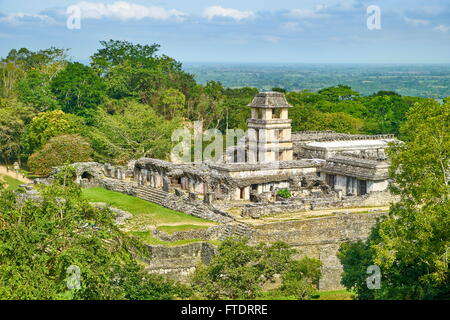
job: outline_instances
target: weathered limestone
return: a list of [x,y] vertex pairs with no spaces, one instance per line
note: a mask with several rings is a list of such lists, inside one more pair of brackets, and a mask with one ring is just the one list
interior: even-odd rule
[[251,155],[248,157],[251,159],[250,163],[269,163],[275,161],[289,161],[293,160],[293,147],[291,139],[291,125],[292,121],[288,117],[288,108],[291,107],[286,100],[284,94],[277,92],[263,92],[258,94],[248,106],[252,108],[252,116],[248,121],[248,125],[251,143],[250,150]]
[[[229,236],[248,236],[254,243],[259,242],[285,241],[301,250],[302,254],[318,258],[324,263],[323,274],[320,285],[322,289],[338,289],[341,269],[336,257],[338,246],[345,241],[354,241],[365,238],[376,219],[376,214],[353,214],[273,224],[259,225],[255,230],[237,222],[235,217],[221,209],[228,204],[240,203],[236,206],[244,217],[258,218],[279,213],[307,211],[321,209],[376,206],[387,205],[396,200],[388,192],[389,180],[388,173],[389,163],[385,151],[389,143],[398,141],[391,135],[372,136],[343,134],[330,131],[292,133],[288,110],[290,106],[281,92],[265,92],[257,95],[249,106],[251,110],[251,117],[248,121],[248,134],[237,138],[240,145],[226,148],[226,161],[197,163],[176,163],[155,159],[144,158],[130,162],[125,166],[113,166],[108,164],[88,163],[76,164],[76,181],[83,187],[99,186],[131,195],[153,202],[168,208],[220,223],[218,227],[168,235],[158,232],[154,235],[166,241],[194,238],[205,240],[222,240]],[[215,252],[209,244],[196,243],[181,247],[149,247],[154,258],[148,268],[151,272],[167,274],[183,280],[192,272],[199,261],[207,261]],[[283,199],[276,195],[280,189],[289,189],[292,195],[291,199]]]
[[199,242],[181,246],[166,247],[164,246],[148,246],[149,258],[146,262],[146,270],[151,273],[162,274],[179,281],[183,282],[187,282],[189,278],[199,263],[203,263],[208,264],[216,253],[216,248],[212,245],[206,242]]
[[305,256],[318,259],[323,263],[322,272],[322,276],[319,283],[319,290],[333,290],[342,289],[340,282],[342,267],[336,255],[341,243],[366,239],[369,234],[372,227],[380,217],[384,215],[383,213],[368,213],[366,214],[340,214],[335,216],[329,217],[307,219],[298,221],[289,221],[260,225],[255,227],[255,232],[252,239],[255,243],[260,242],[268,242],[283,241],[288,243],[299,251],[298,258]]
[[[373,225],[385,213],[372,213],[358,214],[343,213],[328,217],[313,218],[296,221],[291,221],[263,224],[252,227],[240,224],[227,224],[206,229],[183,231],[170,235],[155,230],[154,235],[164,241],[176,241],[195,238],[205,241],[210,240],[222,240],[230,236],[240,236],[249,238],[251,243],[255,244],[260,242],[271,243],[278,241],[283,241],[294,247],[299,252],[295,257],[299,259],[305,256],[318,259],[322,262],[322,274],[319,284],[319,290],[335,290],[342,289],[340,282],[342,270],[342,266],[337,256],[340,245],[345,242],[363,240],[367,238]],[[201,243],[195,243],[187,246],[171,247],[150,247],[153,254],[148,270],[155,273],[168,275],[178,280],[185,280],[194,272],[196,264],[200,262],[208,262],[216,252],[213,246],[206,243],[208,249],[205,254],[204,247]]]

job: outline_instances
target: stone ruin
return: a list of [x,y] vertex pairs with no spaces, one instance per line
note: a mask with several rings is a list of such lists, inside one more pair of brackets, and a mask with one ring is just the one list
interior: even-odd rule
[[[235,235],[244,235],[255,241],[266,241],[283,240],[324,262],[325,275],[322,279],[321,289],[340,289],[339,276],[341,269],[335,254],[341,242],[357,240],[365,238],[379,214],[347,215],[294,222],[283,222],[252,228],[237,221],[238,217],[229,213],[227,209],[239,208],[241,217],[257,218],[280,213],[363,206],[380,206],[389,204],[393,199],[388,190],[389,180],[388,173],[389,163],[385,151],[389,144],[397,142],[393,135],[372,136],[344,134],[331,131],[291,132],[291,121],[288,117],[289,105],[281,92],[265,92],[257,95],[249,106],[252,112],[248,124],[249,131],[245,141],[245,158],[238,160],[234,151],[226,150],[223,161],[198,163],[177,163],[156,159],[144,158],[132,161],[125,166],[95,163],[74,163],[77,183],[84,187],[101,187],[138,197],[158,204],[168,208],[220,223],[218,227],[211,228],[206,231],[194,231],[198,237],[205,240],[220,239]],[[208,243],[171,248],[148,246],[154,256],[149,271],[157,273],[172,274],[179,278],[190,274],[195,268],[195,263],[209,256],[213,250]],[[154,235],[169,242],[193,236],[189,231],[172,236],[159,233]],[[292,197],[286,199],[277,194],[280,189],[288,189]],[[180,264],[185,270],[180,274]],[[295,225],[295,230],[288,225]]]
[[[219,220],[232,219],[229,215],[219,209],[231,204],[243,207],[242,215],[259,210],[266,212],[269,208],[273,208],[273,212],[279,212],[288,205],[293,208],[302,208],[309,211],[311,208],[353,206],[358,202],[376,205],[386,205],[391,199],[388,190],[389,180],[388,173],[389,163],[385,151],[389,144],[397,141],[393,135],[381,135],[373,136],[344,134],[331,131],[291,132],[291,120],[287,117],[290,106],[281,92],[265,92],[257,95],[250,105],[252,115],[248,122],[249,131],[246,140],[245,157],[239,162],[226,151],[223,161],[198,163],[177,163],[156,159],[144,158],[132,161],[125,166],[113,166],[109,164],[89,163],[76,163],[76,181],[83,187],[101,186],[132,195],[140,196],[163,205],[190,213],[205,213]],[[288,199],[283,199],[276,195],[280,189],[288,189],[293,196]],[[164,201],[165,197],[171,201]]]

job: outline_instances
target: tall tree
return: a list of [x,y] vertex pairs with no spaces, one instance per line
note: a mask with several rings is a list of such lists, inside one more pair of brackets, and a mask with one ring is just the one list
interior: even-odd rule
[[50,138],[63,134],[74,134],[80,132],[82,125],[82,120],[78,117],[70,114],[66,114],[60,110],[56,110],[52,111],[44,112],[35,117],[27,127],[21,138],[21,144],[23,148],[23,154],[26,158],[47,143]]
[[8,100],[5,107],[0,107],[0,157],[3,163],[11,163],[18,160],[22,149],[21,142],[21,138],[32,118],[36,114],[32,107],[24,107],[19,103],[9,100]]
[[171,137],[174,130],[181,126],[181,122],[178,119],[168,120],[159,115],[149,106],[132,102],[124,109],[123,113],[117,113],[113,115],[109,115],[105,112],[99,112],[94,129],[91,126],[85,135],[89,136],[98,159],[114,159],[113,161],[117,163],[125,163],[130,160],[142,157],[150,157],[164,159],[169,155],[172,146]]
[[[423,299],[450,298],[449,254],[450,250],[450,208],[450,103],[440,104],[435,101],[429,100],[414,105],[407,115],[407,120],[401,129],[405,142],[394,145],[389,151],[391,162],[390,174],[392,179],[391,192],[399,196],[399,201],[392,206],[388,217],[375,227],[367,243],[348,244],[343,247],[340,255],[344,268],[343,284],[350,288],[355,288],[361,298],[392,299]],[[380,266],[382,273],[381,290],[366,290],[362,274],[368,267],[361,264],[365,262]]]
[[19,100],[28,105],[32,106],[39,112],[43,112],[49,110],[54,110],[59,108],[58,102],[53,96],[50,86],[51,76],[37,70],[30,70],[22,79],[18,81],[16,88],[18,97]]
[[80,63],[69,63],[64,70],[59,73],[52,81],[51,86],[51,90],[59,102],[63,111],[69,113],[85,116],[91,115],[92,111],[104,102],[105,94],[105,85],[102,79],[97,75],[93,69]]

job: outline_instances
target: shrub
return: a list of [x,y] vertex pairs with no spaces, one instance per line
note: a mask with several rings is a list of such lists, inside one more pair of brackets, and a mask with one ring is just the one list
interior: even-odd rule
[[291,262],[288,269],[282,275],[282,283],[280,290],[283,294],[295,296],[298,300],[304,300],[310,298],[316,292],[321,273],[321,262],[318,260],[306,257],[300,260]]
[[281,189],[277,191],[277,195],[285,199],[291,198],[292,196],[291,192],[287,189]]
[[50,139],[48,143],[44,145],[44,147],[35,153],[29,158],[28,165],[31,171],[36,174],[43,175],[48,175],[50,172],[52,167],[56,166],[60,166],[77,162],[86,162],[91,161],[92,148],[89,143],[82,137],[78,135],[62,135]]
[[292,256],[295,251],[289,247],[287,243],[279,242],[269,245],[262,243],[256,246],[249,245],[247,239],[228,239],[221,244],[218,250],[218,254],[214,257],[208,266],[200,265],[193,276],[192,283],[194,290],[207,299],[253,299],[261,293],[263,284],[273,279],[276,274],[280,274],[287,269],[292,260]]

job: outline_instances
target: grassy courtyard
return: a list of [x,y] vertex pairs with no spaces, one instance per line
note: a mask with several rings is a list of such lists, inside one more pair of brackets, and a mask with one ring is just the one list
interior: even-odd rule
[[[313,296],[311,300],[352,300],[354,293],[346,290],[334,290],[332,291],[319,291]],[[279,290],[273,290],[267,291],[262,293],[258,299],[259,300],[297,300],[296,296],[290,296],[280,295]]]
[[20,187],[18,186],[24,183],[7,175],[0,175],[0,181],[4,182],[7,186],[6,189],[9,190],[16,190]]
[[101,188],[90,188],[88,189],[83,189],[83,197],[91,202],[101,202],[106,203],[114,207],[130,212],[137,218],[150,222],[151,225],[157,226],[166,224],[169,226],[173,226],[172,224],[176,224],[175,226],[180,226],[180,229],[186,229],[186,226],[193,226],[195,227],[209,225],[214,225],[215,223],[180,212],[175,211],[135,197]]
[[153,236],[151,230],[156,229],[172,234],[178,231],[182,231],[207,228],[216,224],[216,223],[189,215],[184,213],[175,211],[141,199],[117,192],[112,191],[101,188],[89,188],[82,190],[84,198],[91,202],[99,202],[106,203],[111,206],[131,213],[134,217],[127,221],[125,227],[130,233],[140,238],[146,243],[154,245],[167,245],[169,246],[186,244],[201,241],[197,239],[192,239],[175,242],[165,242],[158,239]]

